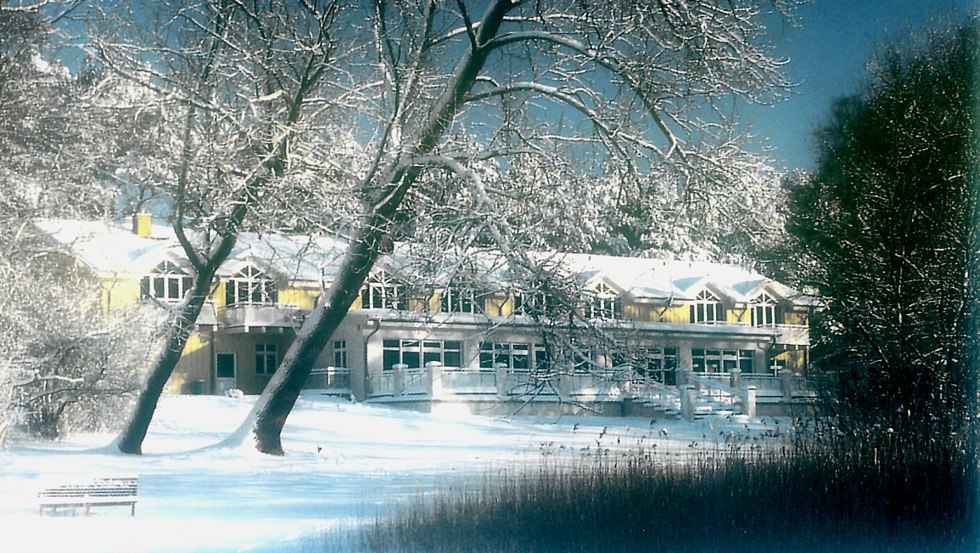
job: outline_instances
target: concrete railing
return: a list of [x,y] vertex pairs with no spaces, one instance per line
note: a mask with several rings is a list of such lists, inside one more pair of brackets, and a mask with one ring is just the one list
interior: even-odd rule
[[261,304],[243,303],[223,307],[217,310],[217,321],[222,327],[233,328],[267,327],[280,328],[298,328],[302,323],[305,312],[296,305],[288,304]]
[[367,377],[367,394],[369,398],[388,397],[424,396],[439,398],[463,396],[495,396],[500,399],[529,395],[574,397],[591,396],[617,396],[621,394],[623,385],[613,372],[575,374],[537,373],[532,371],[511,369],[505,366],[498,366],[492,369],[484,368],[446,367],[438,362],[428,362],[424,368],[411,368],[403,364],[396,364],[389,370],[378,373],[370,373]]
[[687,370],[681,371],[678,378],[679,382],[683,381],[683,388],[681,394],[681,411],[682,417],[692,421],[706,399],[722,405],[738,406],[743,414],[753,418],[756,414],[757,406],[757,387],[752,384],[745,384],[740,369],[734,369],[724,375],[716,373],[708,376]]
[[725,373],[696,373],[690,370],[677,370],[677,386],[668,386],[653,379],[622,370],[587,373],[538,373],[528,370],[515,370],[502,365],[491,368],[446,367],[438,362],[430,362],[420,369],[397,363],[392,369],[367,375],[367,398],[496,398],[500,400],[517,397],[607,398],[629,398],[658,402],[665,406],[679,405],[683,418],[692,419],[709,404],[737,407],[743,415],[756,416],[758,403],[789,402],[805,397],[810,393],[801,378],[785,370],[779,375],[742,374],[738,369]]
[[306,382],[306,388],[310,389],[325,390],[335,393],[351,393],[350,372],[348,368],[327,367],[313,368]]

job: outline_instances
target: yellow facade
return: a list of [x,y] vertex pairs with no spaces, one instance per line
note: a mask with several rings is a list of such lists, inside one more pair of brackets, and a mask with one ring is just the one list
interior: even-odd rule
[[320,295],[319,288],[303,287],[292,287],[283,289],[279,291],[279,303],[296,306],[302,309],[312,310],[317,299]]
[[751,311],[749,307],[745,305],[739,305],[735,307],[726,309],[726,321],[730,323],[741,324],[751,324]]
[[119,279],[102,280],[102,302],[103,308],[107,311],[112,308],[131,306],[136,304],[140,299],[141,291],[140,278],[123,278]]
[[211,298],[216,308],[221,308],[226,306],[226,283],[222,280],[212,287],[212,293]]
[[661,322],[678,323],[690,323],[690,309],[688,305],[674,305],[672,306],[665,306],[658,310],[658,317],[657,321]]
[[784,313],[784,322],[788,325],[809,325],[809,319],[807,311],[788,311]]

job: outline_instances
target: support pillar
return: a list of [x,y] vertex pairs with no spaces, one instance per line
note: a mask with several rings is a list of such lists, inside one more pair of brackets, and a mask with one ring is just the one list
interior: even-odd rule
[[745,390],[743,397],[743,414],[751,418],[757,417],[757,390],[756,386],[749,385]]
[[681,414],[683,418],[689,422],[694,421],[695,401],[696,388],[692,385],[685,385],[681,394]]

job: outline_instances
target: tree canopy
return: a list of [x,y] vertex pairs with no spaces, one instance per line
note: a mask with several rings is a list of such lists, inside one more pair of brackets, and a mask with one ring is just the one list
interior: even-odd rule
[[788,228],[802,264],[802,276],[828,300],[815,333],[814,359],[820,368],[836,376],[836,396],[842,415],[911,428],[955,430],[968,420],[974,395],[976,326],[978,233],[977,229],[978,107],[978,27],[975,21],[957,28],[932,32],[924,39],[909,38],[889,46],[872,61],[868,83],[860,94],[841,99],[818,137],[820,156],[817,171],[790,188],[791,212]]

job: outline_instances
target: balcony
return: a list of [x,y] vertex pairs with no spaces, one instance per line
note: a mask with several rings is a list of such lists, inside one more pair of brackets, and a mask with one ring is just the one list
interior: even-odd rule
[[795,325],[779,324],[766,328],[772,328],[777,331],[775,344],[779,346],[809,346],[809,327],[805,325]]
[[244,303],[227,306],[218,310],[217,319],[220,327],[229,331],[246,333],[255,330],[277,329],[278,330],[299,328],[304,320],[306,312],[295,305],[285,304],[272,304]]
[[497,399],[562,396],[569,398],[617,397],[621,394],[620,383],[612,372],[607,371],[600,374],[532,374],[526,370],[518,370],[501,367],[494,369],[483,368],[445,367],[437,362],[430,362],[423,368],[413,368],[403,365],[397,365],[391,370],[367,375],[368,398],[388,397],[408,399],[412,397],[432,399],[459,398],[493,398]]
[[308,389],[316,390],[327,395],[332,395],[346,397],[351,397],[350,372],[348,368],[328,367],[313,368],[304,387]]

